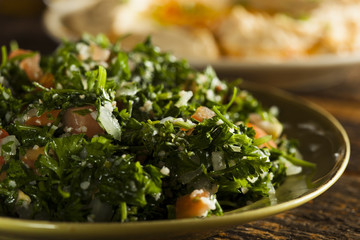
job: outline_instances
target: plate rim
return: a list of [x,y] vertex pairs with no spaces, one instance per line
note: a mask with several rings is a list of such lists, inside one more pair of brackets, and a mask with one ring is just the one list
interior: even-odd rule
[[274,205],[259,208],[242,212],[226,214],[222,216],[218,216],[200,219],[184,219],[162,220],[122,223],[110,222],[111,223],[56,222],[18,219],[7,217],[0,217],[0,233],[6,233],[21,237],[25,236],[40,237],[45,237],[49,234],[55,234],[58,238],[69,237],[82,237],[84,232],[91,237],[130,237],[142,236],[144,231],[153,236],[164,236],[164,234],[173,234],[172,230],[176,224],[177,230],[181,230],[185,233],[192,233],[191,229],[197,228],[194,232],[198,232],[202,230],[207,230],[212,227],[221,228],[245,223],[257,220],[295,208],[319,196],[331,187],[341,176],[344,172],[350,159],[350,140],[344,128],[336,118],[326,110],[318,105],[304,99],[300,102],[298,97],[285,91],[279,89],[260,86],[260,84],[246,83],[240,85],[240,88],[251,91],[266,91],[272,96],[279,97],[283,100],[290,101],[294,104],[307,107],[309,111],[312,111],[326,118],[338,132],[345,147],[343,157],[337,160],[332,169],[327,172],[325,176],[332,174],[332,176],[324,183],[309,192],[290,200]]

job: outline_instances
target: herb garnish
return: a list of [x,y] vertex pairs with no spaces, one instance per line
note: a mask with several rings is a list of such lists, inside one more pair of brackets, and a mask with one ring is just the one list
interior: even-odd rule
[[[0,215],[15,217],[64,221],[133,221],[214,215],[222,215],[223,209],[235,208],[269,195],[269,191],[280,184],[286,176],[285,158],[294,164],[306,167],[314,167],[311,163],[298,159],[294,144],[282,137],[266,134],[258,137],[261,122],[265,122],[281,126],[271,111],[262,108],[261,104],[246,91],[234,87],[218,79],[213,69],[209,67],[203,72],[194,71],[185,60],[177,60],[172,54],[161,52],[149,39],[127,52],[121,49],[121,42],[111,43],[103,34],[95,37],[87,36],[77,42],[64,42],[51,56],[41,56],[36,52],[14,49],[9,54],[2,48],[3,59],[0,70],[0,150]],[[249,124],[252,115],[260,116],[261,121]]]

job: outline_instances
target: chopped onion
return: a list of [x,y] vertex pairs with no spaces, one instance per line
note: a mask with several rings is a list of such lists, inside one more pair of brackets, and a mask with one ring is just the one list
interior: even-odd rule
[[211,155],[212,164],[215,172],[216,171],[221,170],[226,168],[226,164],[224,160],[224,153],[222,152],[212,152],[212,157]]
[[270,204],[273,205],[277,204],[278,200],[277,202],[276,191],[274,187],[270,181],[267,183],[267,187],[269,190],[269,196]]
[[105,106],[100,106],[98,119],[106,131],[108,133],[114,137],[115,139],[120,140],[121,136],[121,128],[119,123],[117,119],[113,116],[112,111],[108,106],[104,107]]
[[295,175],[300,173],[302,171],[302,167],[301,166],[297,166],[293,164],[289,161],[284,158],[281,158],[280,161],[281,161],[285,164],[286,168],[286,172],[287,176]]
[[179,92],[180,98],[176,103],[175,106],[178,107],[184,106],[187,105],[188,101],[190,100],[193,95],[193,92],[191,91],[185,91],[183,90]]

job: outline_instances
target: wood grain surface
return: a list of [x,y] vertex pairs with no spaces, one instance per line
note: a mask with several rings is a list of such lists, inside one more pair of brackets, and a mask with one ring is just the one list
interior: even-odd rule
[[[334,115],[344,127],[349,136],[351,144],[351,155],[350,162],[343,176],[327,191],[312,201],[292,210],[284,212],[268,218],[237,226],[229,230],[216,232],[202,239],[212,240],[263,239],[360,239],[360,116],[360,79],[355,78],[341,83],[330,88],[309,92],[293,93],[319,105]],[[30,14],[26,16],[10,15],[0,11],[0,45],[8,44],[12,40],[16,40],[24,48],[39,50],[43,53],[51,53],[56,47],[58,43],[50,38],[42,26],[41,15],[37,14]]]

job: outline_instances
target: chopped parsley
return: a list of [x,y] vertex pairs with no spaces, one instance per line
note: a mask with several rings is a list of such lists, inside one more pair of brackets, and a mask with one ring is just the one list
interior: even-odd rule
[[[112,43],[105,37],[100,35],[95,37],[87,36],[77,42],[64,42],[52,55],[44,56],[30,50],[14,49],[9,53],[3,46],[0,73],[0,215],[22,218],[85,222],[102,221],[115,221],[122,222],[217,215],[222,215],[223,211],[243,206],[250,201],[255,201],[269,196],[269,191],[283,182],[287,175],[286,170],[291,162],[300,167],[314,167],[311,163],[298,159],[295,143],[277,134],[258,136],[259,132],[255,127],[264,122],[281,129],[281,125],[272,111],[266,109],[249,93],[219,79],[213,69],[209,67],[202,72],[192,69],[185,60],[180,60],[152,45],[150,38],[130,51],[124,51],[121,47],[121,42]],[[260,122],[251,122],[252,116],[260,117]],[[207,207],[204,211],[196,212],[201,205]]]

